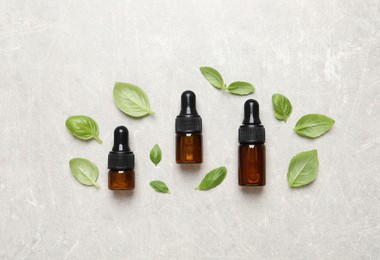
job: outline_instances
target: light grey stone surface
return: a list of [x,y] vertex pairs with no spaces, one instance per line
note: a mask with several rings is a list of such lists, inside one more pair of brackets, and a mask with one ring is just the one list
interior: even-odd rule
[[[380,157],[379,142],[380,24],[378,0],[263,1],[119,1],[0,0],[0,258],[7,259],[357,259],[380,259]],[[255,98],[261,103],[261,116],[267,131],[267,185],[262,189],[241,189],[237,184],[237,130],[242,120],[242,105],[247,98]],[[181,167],[175,164],[174,120],[179,111],[179,96],[186,88],[195,91],[198,96],[198,110],[204,121],[204,163],[198,167]],[[134,192],[112,192],[107,189],[107,154],[112,145],[113,129],[119,125],[128,126],[131,136],[131,146],[136,155],[137,186]],[[155,116],[136,120],[121,113],[113,103],[112,90],[115,81],[131,82],[143,87],[148,93]],[[320,167],[318,178],[312,185],[299,189],[288,188],[286,176],[289,161],[297,152],[318,148]],[[252,82],[258,90],[248,97],[235,96],[216,90],[204,80],[198,68],[205,65],[214,66],[223,74],[227,82],[242,80]],[[335,119],[337,123],[327,135],[315,140],[302,139],[292,131],[297,119],[307,113],[323,113]],[[90,115],[99,123],[103,144],[78,140],[68,133],[64,124],[67,117],[76,114]],[[100,190],[80,185],[70,174],[68,162],[72,157],[85,157],[95,162],[100,170]],[[228,177],[218,188],[203,193],[193,190],[207,171],[222,165],[228,167]],[[286,124],[274,119],[270,96],[277,91],[285,95],[293,102],[294,112]],[[147,184],[154,179],[163,179],[173,191],[171,195],[156,194]],[[157,168],[149,161],[149,151],[157,142],[163,150],[163,159]]]

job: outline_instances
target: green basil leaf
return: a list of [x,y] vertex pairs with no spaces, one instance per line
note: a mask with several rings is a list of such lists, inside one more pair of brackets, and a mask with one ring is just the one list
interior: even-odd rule
[[215,169],[214,169],[208,173],[206,175],[203,179],[199,185],[196,189],[199,190],[208,190],[214,188],[220,184],[221,183],[222,183],[226,176],[227,172],[227,171],[226,167],[223,166]]
[[288,179],[288,183],[290,187],[300,187],[308,184],[315,180],[316,176],[317,178],[319,164],[317,150],[312,150],[310,151],[302,152],[293,157],[290,162],[287,175]]
[[240,95],[247,95],[255,91],[255,89],[251,83],[238,81],[232,83],[228,86],[227,90],[233,94]]
[[324,115],[318,114],[308,114],[300,118],[296,125],[294,129],[295,132],[301,136],[311,138],[316,138],[322,135],[328,131],[334,125],[335,121],[332,119]]
[[155,180],[150,182],[150,186],[157,192],[163,193],[167,193],[171,194],[170,193],[169,189],[165,183],[159,180]]
[[116,82],[114,88],[113,93],[114,99],[118,108],[123,112],[128,115],[134,117],[142,117],[148,115],[152,115],[156,114],[150,109],[150,103],[147,95],[144,90],[137,86],[129,83]]
[[216,88],[220,89],[224,89],[225,88],[225,84],[223,78],[219,72],[213,68],[211,67],[201,67],[200,70],[205,79],[213,86]]
[[99,173],[98,167],[95,164],[88,160],[83,158],[72,158],[69,163],[72,175],[83,185],[94,186],[98,189],[100,187],[96,181],[97,181]]
[[279,120],[281,120],[285,122],[285,124],[288,118],[289,118],[291,114],[293,109],[291,104],[288,98],[287,99],[284,95],[277,93],[272,95],[272,100],[274,111],[275,117]]
[[65,123],[66,126],[70,133],[77,137],[81,139],[86,140],[93,138],[100,144],[102,144],[102,142],[98,135],[99,135],[99,128],[97,122],[91,118],[87,116],[81,115],[77,115],[79,116],[72,116],[67,119]]
[[158,144],[155,144],[151,151],[150,152],[150,158],[153,163],[157,166],[157,164],[161,161],[162,155],[161,149],[160,148]]

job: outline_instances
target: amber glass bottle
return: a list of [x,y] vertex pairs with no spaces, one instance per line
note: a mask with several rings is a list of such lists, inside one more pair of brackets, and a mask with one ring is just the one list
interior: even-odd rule
[[108,176],[108,188],[111,190],[129,190],[134,189],[135,185],[134,158],[134,153],[130,150],[128,142],[129,135],[127,127],[120,126],[115,129],[114,134],[114,144],[112,149],[109,153],[108,158],[108,167],[109,171]]
[[259,116],[259,105],[257,101],[252,99],[250,99],[245,102],[244,109],[244,119],[242,124],[239,129],[239,161],[238,159],[239,167],[239,185],[244,186],[264,186],[266,179],[265,167],[266,162],[265,155],[265,129],[261,123]]
[[176,162],[181,164],[182,163],[202,163],[202,119],[198,114],[196,108],[196,97],[193,91],[184,91],[181,97],[181,109],[180,113],[176,118]]

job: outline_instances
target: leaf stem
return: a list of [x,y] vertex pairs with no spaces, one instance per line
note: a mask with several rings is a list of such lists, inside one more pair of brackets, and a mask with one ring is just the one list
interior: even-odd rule
[[100,144],[102,144],[102,140],[97,136],[93,136],[94,139]]
[[94,182],[93,184],[98,190],[100,187],[100,185],[96,182]]

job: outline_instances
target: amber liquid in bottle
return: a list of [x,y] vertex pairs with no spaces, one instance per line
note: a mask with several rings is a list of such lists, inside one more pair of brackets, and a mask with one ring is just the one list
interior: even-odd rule
[[134,170],[124,171],[110,170],[108,174],[108,188],[111,190],[130,190],[134,189],[135,185],[135,174]]
[[252,145],[244,144],[240,144],[239,147],[239,185],[244,186],[265,186],[265,144],[256,144]]
[[176,134],[176,162],[179,163],[202,163],[202,134],[200,133],[189,133],[187,134]]

